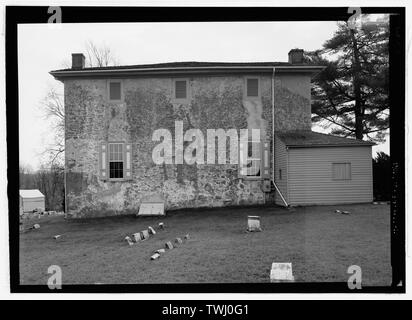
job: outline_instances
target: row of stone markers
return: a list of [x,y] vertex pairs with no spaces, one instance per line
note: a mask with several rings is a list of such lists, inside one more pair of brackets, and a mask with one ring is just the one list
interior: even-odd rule
[[[173,245],[171,241],[166,242],[165,244],[165,248],[160,249],[156,250],[154,254],[151,256],[151,260],[155,260],[157,259],[163,254],[168,250],[169,251],[178,246],[182,244],[183,244],[183,240],[179,237],[177,237],[174,242],[175,244]],[[190,239],[189,234],[186,234],[184,237],[184,241],[186,241]]]
[[[128,242],[129,246],[131,246],[135,244],[136,243],[147,240],[151,235],[155,235],[156,233],[156,231],[150,225],[148,228],[142,231],[132,234],[132,236],[126,236],[124,240]],[[164,228],[164,224],[165,223],[161,222],[158,225],[158,230],[163,230]]]

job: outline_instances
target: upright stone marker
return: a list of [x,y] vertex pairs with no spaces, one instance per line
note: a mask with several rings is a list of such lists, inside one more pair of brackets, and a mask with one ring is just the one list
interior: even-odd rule
[[136,233],[132,235],[135,242],[138,242],[142,240],[141,235],[141,233],[139,232],[137,233]]
[[247,231],[251,232],[255,232],[262,231],[260,225],[260,217],[258,216],[248,216],[248,226]]
[[272,267],[270,275],[270,281],[273,282],[292,282],[294,281],[294,277],[292,273],[292,263],[272,263]]
[[173,246],[171,242],[169,240],[167,243],[166,241],[165,247],[170,250],[173,249]]
[[150,235],[149,236],[149,232],[148,230],[144,230],[141,232],[141,236],[142,240],[144,240],[148,239]]

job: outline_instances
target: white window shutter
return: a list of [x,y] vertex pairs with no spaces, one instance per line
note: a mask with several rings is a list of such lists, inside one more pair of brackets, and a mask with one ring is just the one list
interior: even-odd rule
[[124,154],[124,175],[123,175],[125,180],[129,180],[132,179],[132,144],[130,143],[125,143]]
[[101,143],[100,148],[99,157],[100,177],[102,180],[106,180],[109,178],[108,175],[108,165],[107,156],[108,150],[107,143]]
[[239,163],[240,175],[242,176],[246,176],[247,174],[247,166],[246,162],[248,157],[248,133],[247,129],[241,129],[240,132],[239,154]]

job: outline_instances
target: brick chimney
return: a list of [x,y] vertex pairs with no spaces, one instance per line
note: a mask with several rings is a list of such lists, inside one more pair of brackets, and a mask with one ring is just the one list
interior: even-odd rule
[[302,49],[293,49],[289,51],[288,58],[288,62],[292,64],[302,64],[303,62],[303,56],[304,50]]
[[83,53],[73,53],[72,56],[72,69],[83,69],[85,66],[85,57]]

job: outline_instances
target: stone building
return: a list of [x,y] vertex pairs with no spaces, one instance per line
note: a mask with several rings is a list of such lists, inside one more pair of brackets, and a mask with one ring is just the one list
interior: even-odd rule
[[[372,172],[371,143],[311,132],[311,78],[322,71],[322,67],[303,64],[303,50],[294,49],[289,52],[289,62],[216,63],[212,62],[183,62],[143,65],[85,68],[84,54],[72,54],[72,68],[52,71],[53,76],[64,83],[65,117],[66,211],[73,217],[84,217],[129,214],[136,214],[142,202],[154,197],[164,202],[166,210],[189,208],[266,204],[297,205],[366,202],[372,201]],[[247,154],[246,169],[230,161],[230,143],[240,141],[246,131],[247,148],[234,149]],[[154,152],[160,143],[169,143],[172,151],[169,162],[157,163],[154,159]],[[207,139],[211,129],[231,137],[225,141]],[[188,152],[199,160],[192,164],[182,160]],[[261,135],[256,139],[249,133],[258,128]],[[202,146],[193,151],[193,141],[204,142]],[[155,132],[170,132],[170,136],[157,137]],[[214,164],[207,160],[211,149],[215,159]],[[218,163],[218,159],[226,159],[225,163]]]

